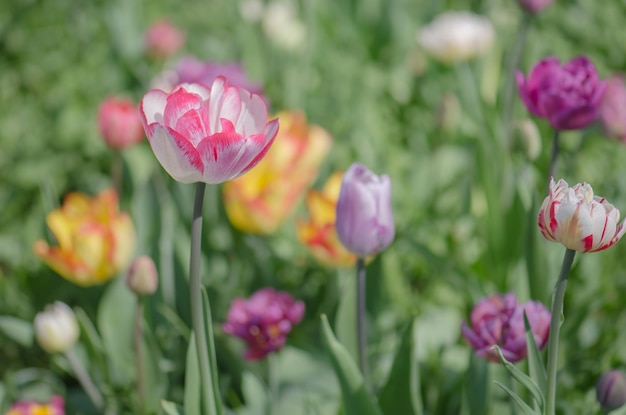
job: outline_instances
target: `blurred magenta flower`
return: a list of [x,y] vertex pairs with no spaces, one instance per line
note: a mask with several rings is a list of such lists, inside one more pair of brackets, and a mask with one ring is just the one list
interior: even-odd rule
[[527,352],[523,312],[526,312],[537,346],[541,349],[547,344],[551,314],[541,303],[530,301],[520,306],[513,292],[505,295],[494,294],[478,302],[473,309],[470,316],[470,327],[463,321],[461,329],[462,335],[478,355],[492,362],[499,362],[498,353],[491,348],[497,344],[501,349],[503,355],[509,362],[515,362],[523,359],[527,356]]
[[542,11],[554,2],[554,0],[518,0],[518,4],[519,4],[521,8],[530,13],[534,14],[539,13]]
[[144,139],[144,133],[138,108],[130,99],[114,97],[108,97],[100,106],[98,112],[98,122],[99,130],[104,140],[109,147],[116,150],[121,150],[137,143]]
[[146,31],[144,37],[144,46],[147,54],[156,58],[166,58],[174,54],[180,50],[184,44],[186,39],[186,35],[168,20],[163,19],[153,22]]
[[72,347],[76,342],[79,336],[79,326],[75,315],[71,308],[62,302],[56,301],[55,303],[47,305],[44,310],[37,314],[34,321],[34,328],[36,340],[43,350],[49,353],[61,353],[66,351]]
[[556,57],[545,58],[535,65],[527,79],[520,71],[515,72],[519,91],[522,100],[529,111],[536,116],[546,118],[553,127],[558,130],[571,130],[584,128],[597,119],[606,84],[599,79],[596,69],[592,62],[586,56],[579,56],[562,65]]
[[395,227],[391,205],[391,184],[388,175],[377,176],[360,163],[354,163],[346,172],[343,177],[336,209],[336,224],[337,234],[341,242],[348,250],[361,257],[372,255],[384,250],[393,241],[395,234]]
[[605,132],[609,137],[619,139],[626,143],[626,87],[624,83],[623,77],[619,75],[615,75],[606,80],[606,88],[600,109],[600,120]]
[[170,93],[155,89],[146,93],[140,104],[140,111],[144,128],[155,155],[165,170],[175,179],[183,183],[202,182],[211,184],[220,183],[240,176],[256,165],[268,151],[278,131],[278,120],[267,121],[267,106],[259,95],[253,94],[242,88],[230,86],[225,78],[219,76],[210,87],[200,84],[181,84]]
[[147,256],[140,256],[132,262],[126,274],[126,281],[127,285],[135,294],[143,296],[152,294],[157,290],[159,280],[157,270],[153,260]]
[[306,308],[302,301],[295,301],[291,295],[285,292],[280,292],[270,288],[262,288],[254,293],[248,300],[239,298],[234,300],[228,313],[227,321],[223,325],[223,330],[227,333],[239,337],[247,343],[248,347],[243,357],[249,360],[256,360],[261,359],[271,352],[279,350],[285,343],[287,335],[291,332],[293,326],[299,323],[303,317]]
[[604,373],[598,380],[596,386],[596,394],[597,400],[605,411],[611,411],[619,408],[626,403],[626,378],[623,372],[619,370],[612,370]]
[[540,209],[538,217],[538,225],[544,237],[552,242],[559,242],[569,249],[575,250],[582,253],[600,251],[608,248],[617,242],[623,235],[626,230],[623,222],[618,224],[620,213],[618,209],[601,197],[594,195],[592,187],[588,183],[577,184],[570,188],[562,178],[557,184],[551,179],[549,192]]
[[261,84],[250,81],[242,65],[237,62],[222,62],[202,61],[192,56],[185,56],[180,60],[176,66],[175,71],[178,76],[177,83],[201,83],[207,85],[211,85],[220,76],[227,78],[229,85],[236,87],[243,88],[254,94],[262,95],[263,89]]
[[65,415],[64,401],[63,397],[54,394],[46,405],[33,400],[29,400],[19,401],[13,404],[5,414],[6,415]]

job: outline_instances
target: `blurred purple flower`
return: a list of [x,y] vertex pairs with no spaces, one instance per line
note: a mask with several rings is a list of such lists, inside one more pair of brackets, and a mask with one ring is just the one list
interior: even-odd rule
[[626,378],[623,372],[616,370],[612,370],[604,373],[598,380],[596,386],[596,397],[602,408],[607,411],[611,411],[621,407],[626,403]]
[[284,344],[287,336],[295,325],[299,323],[303,317],[306,305],[301,301],[295,301],[291,295],[285,292],[280,292],[270,288],[262,288],[254,293],[248,300],[239,298],[234,300],[228,313],[227,321],[223,325],[223,330],[227,333],[239,337],[247,343],[248,347],[243,358],[250,360],[256,360],[261,359],[271,352],[279,350]]
[[626,87],[624,83],[623,77],[619,75],[615,75],[606,80],[606,88],[600,109],[600,120],[606,134],[612,138],[620,139],[626,143]]
[[395,226],[391,206],[391,185],[388,175],[377,176],[360,163],[354,163],[343,176],[340,193],[336,208],[336,221],[335,225],[340,242],[351,252],[361,257],[372,255],[384,250],[393,240],[395,235]]
[[521,98],[528,110],[536,116],[546,118],[555,129],[562,130],[572,130],[584,128],[597,119],[606,84],[606,82],[599,80],[596,69],[591,61],[585,56],[579,56],[562,65],[556,57],[545,58],[535,65],[527,79],[520,71],[516,72],[517,83]]
[[472,311],[470,318],[471,328],[463,321],[461,329],[462,335],[478,355],[492,362],[499,362],[498,353],[491,348],[496,344],[500,347],[505,358],[512,363],[523,359],[527,356],[527,352],[523,314],[525,309],[537,346],[541,349],[547,344],[551,313],[539,302],[530,301],[522,305],[518,303],[514,293],[509,293],[505,295],[496,294],[483,299],[477,303]]
[[540,12],[547,7],[552,4],[554,0],[518,0],[518,5],[525,10],[530,13],[535,14]]

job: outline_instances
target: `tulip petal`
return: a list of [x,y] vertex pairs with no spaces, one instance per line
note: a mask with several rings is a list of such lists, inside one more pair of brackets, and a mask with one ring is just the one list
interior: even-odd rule
[[146,93],[140,102],[140,111],[143,127],[149,137],[149,126],[155,123],[159,123],[163,121],[163,115],[167,102],[168,93],[158,89],[153,89]]
[[202,180],[202,175],[204,168],[200,155],[190,142],[175,131],[154,123],[151,127],[153,128],[152,134],[149,138],[150,144],[155,155],[165,170],[175,179],[183,183],[190,183]]

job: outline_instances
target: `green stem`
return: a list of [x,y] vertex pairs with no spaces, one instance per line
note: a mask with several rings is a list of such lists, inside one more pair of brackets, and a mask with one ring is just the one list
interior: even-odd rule
[[568,278],[576,251],[567,248],[565,253],[560,273],[554,291],[552,303],[548,350],[547,377],[546,415],[555,415],[556,391],[556,383],[558,360],[558,353],[559,335],[562,318],[565,292]]
[[365,323],[366,323],[366,272],[364,258],[359,257],[356,264],[357,270],[357,332],[358,344],[359,366],[366,385],[367,385],[368,376],[369,372],[367,358],[367,339]]
[[136,301],[134,329],[134,343],[136,378],[137,409],[140,414],[144,414],[144,397],[145,395],[143,377],[143,359],[142,355],[143,341],[143,314],[144,304],[143,297],[137,294]]
[[72,349],[70,349],[65,352],[65,356],[67,359],[74,374],[82,387],[85,391],[97,410],[102,411],[104,405],[102,396],[100,392],[94,384],[81,362]]
[[119,197],[121,198],[122,191],[123,169],[123,162],[121,152],[118,150],[113,150],[113,157],[111,170],[111,174],[113,186]]
[[206,183],[197,183],[196,188],[191,229],[191,243],[189,279],[190,293],[190,302],[192,318],[192,328],[195,335],[196,346],[197,350],[200,369],[203,414],[209,415],[214,413],[215,406],[213,392],[211,385],[211,376],[206,335],[206,328],[205,324],[202,300],[200,277],[201,244],[202,228],[202,217],[203,203]]
[[274,413],[275,403],[278,402],[279,394],[277,374],[276,361],[276,353],[270,353],[267,357],[267,370],[268,384],[270,395],[270,397],[267,408],[268,412],[266,412],[270,415]]
[[560,130],[556,129],[555,128],[553,136],[553,141],[551,157],[549,167],[548,174],[549,178],[554,177],[554,173],[556,168],[556,164],[559,152],[559,144]]

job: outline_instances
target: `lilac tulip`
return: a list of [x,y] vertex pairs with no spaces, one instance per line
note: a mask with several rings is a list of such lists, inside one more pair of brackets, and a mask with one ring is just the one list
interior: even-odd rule
[[343,176],[340,193],[336,209],[336,230],[341,243],[350,251],[362,257],[375,254],[385,249],[394,240],[395,228],[390,201],[391,185],[388,175],[377,176],[359,163],[354,163]]
[[552,4],[554,0],[518,0],[518,3],[522,9],[532,14],[536,14],[542,11],[547,7]]
[[185,56],[180,60],[176,66],[175,71],[178,78],[177,83],[200,83],[211,86],[217,77],[222,76],[226,78],[230,85],[243,88],[254,94],[261,95],[263,89],[261,85],[252,81],[248,78],[242,65],[237,62],[224,62],[202,61],[192,56]]
[[546,118],[556,130],[572,130],[585,128],[597,119],[606,84],[599,79],[596,69],[591,61],[585,55],[575,58],[562,66],[556,57],[548,57],[536,64],[526,79],[521,72],[517,71],[516,75],[519,92],[522,100],[529,111],[536,116]]

